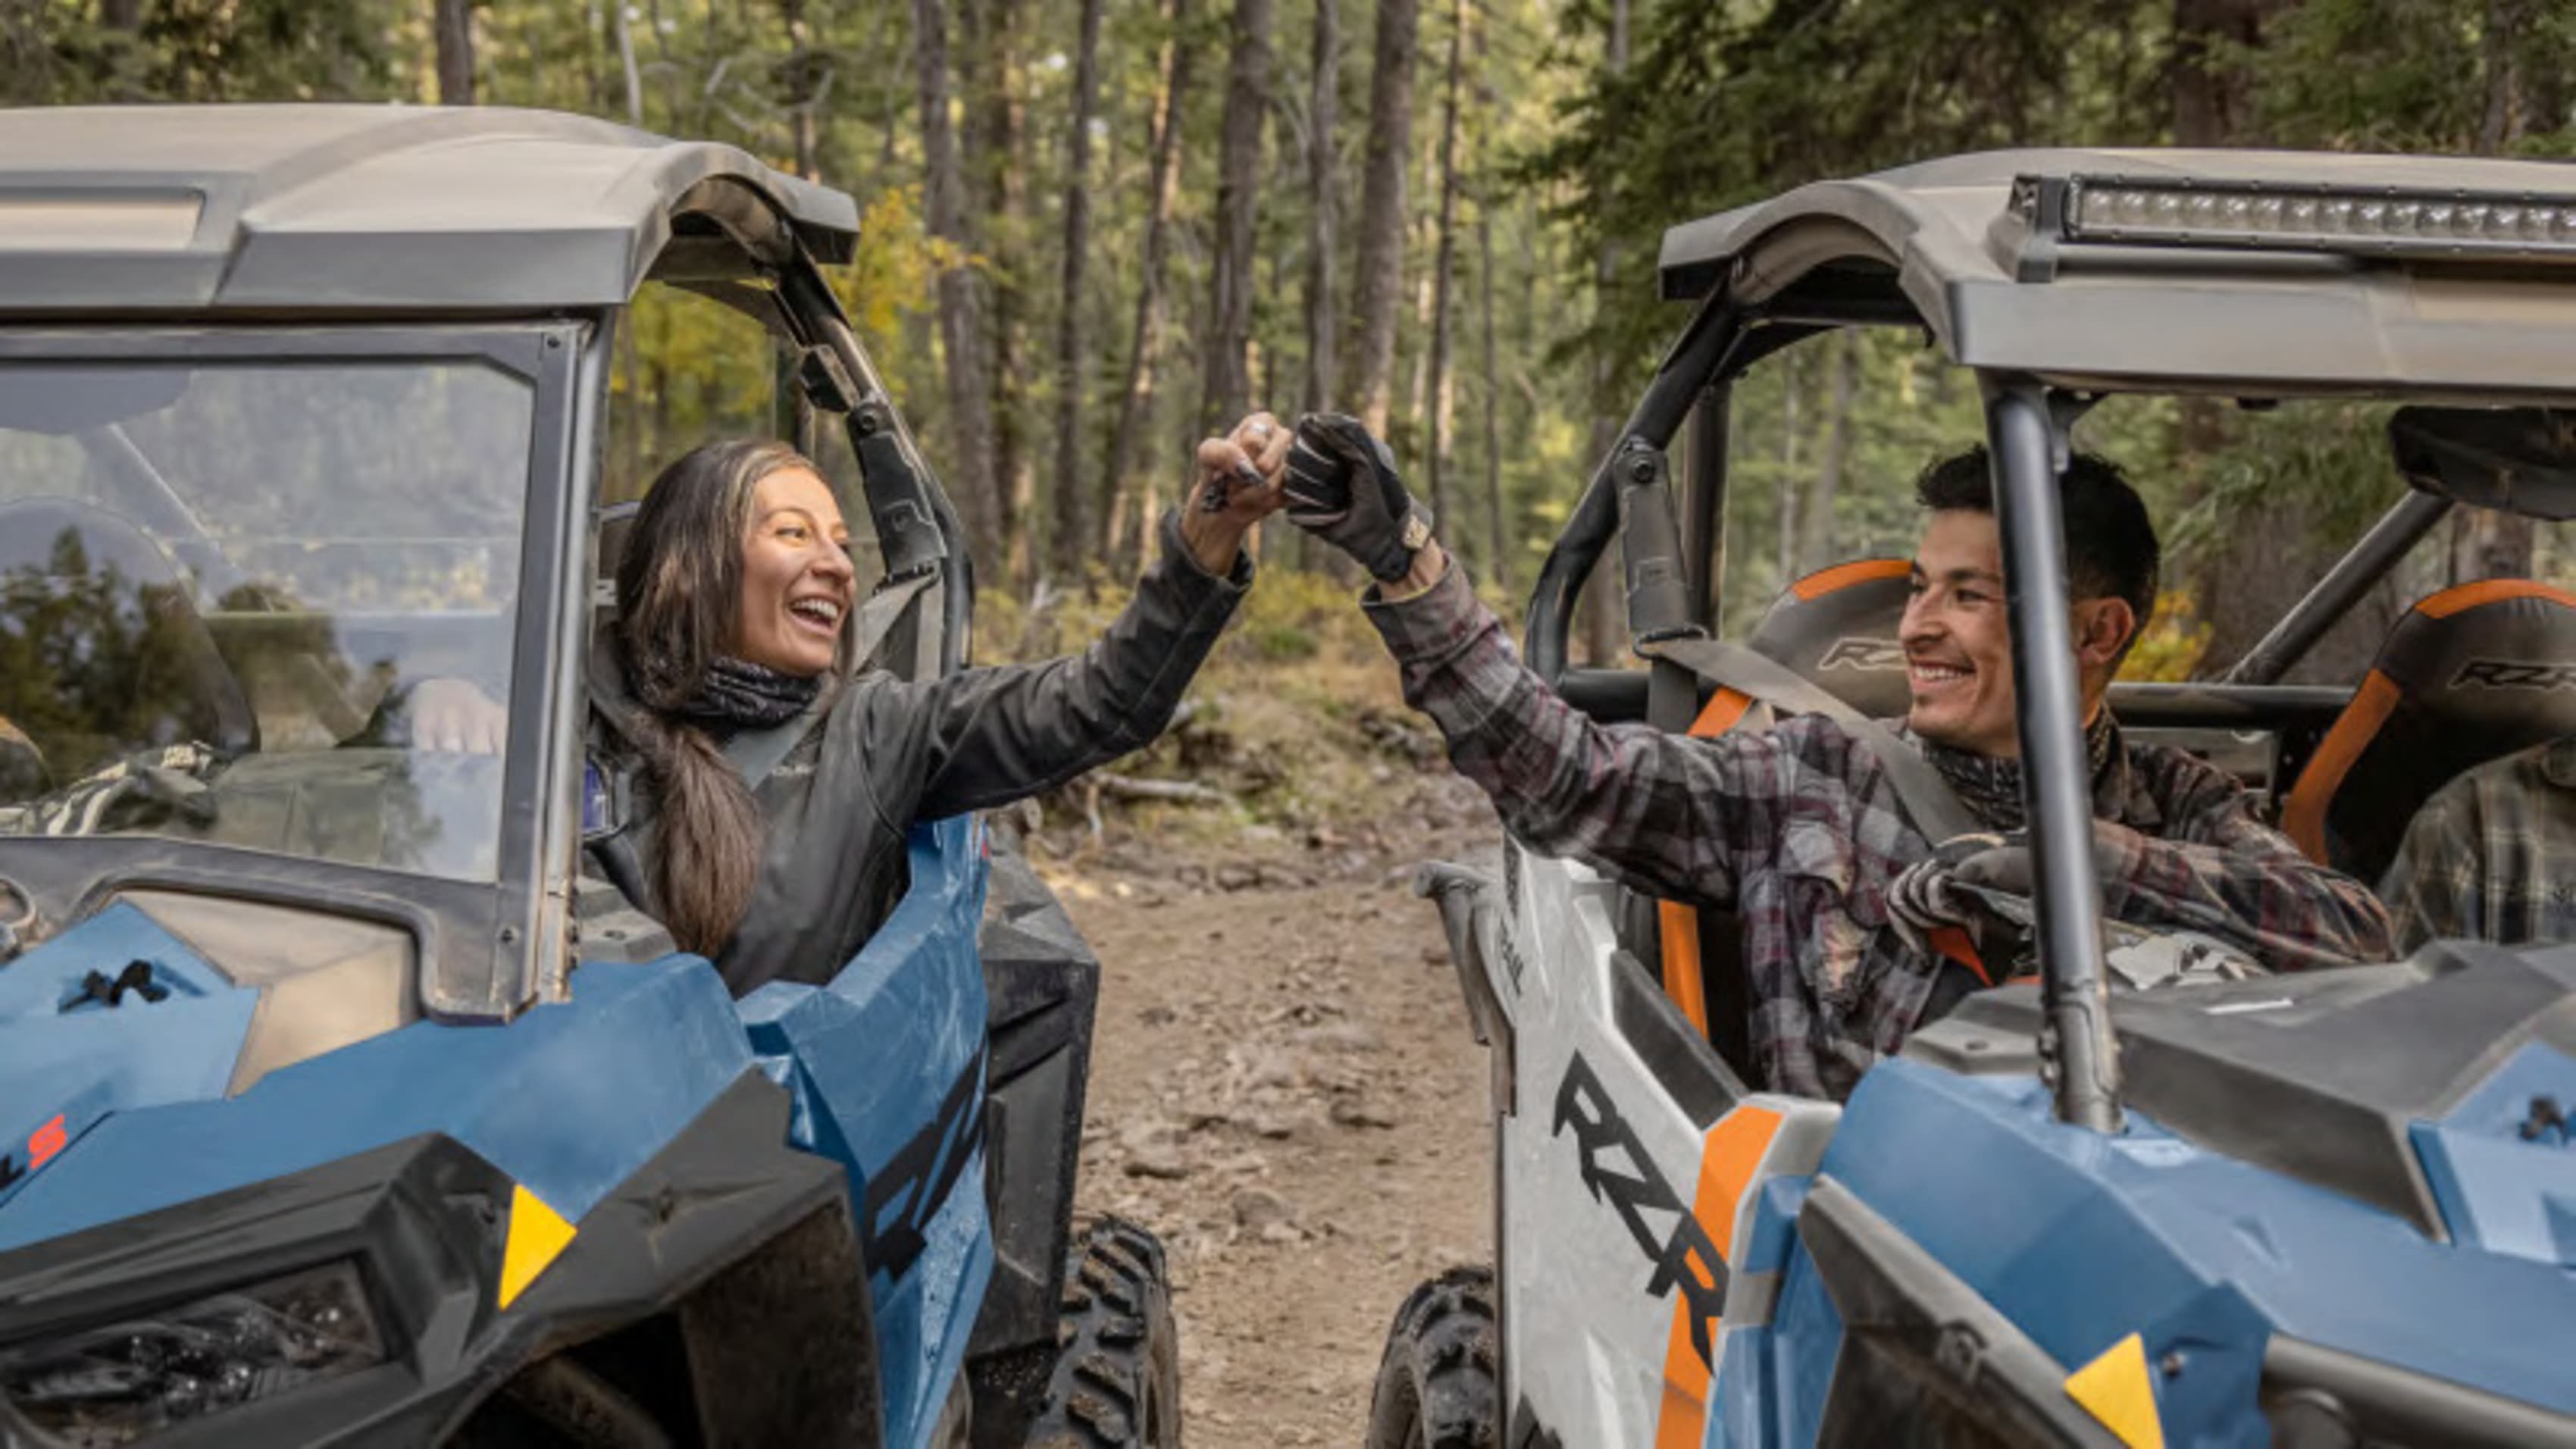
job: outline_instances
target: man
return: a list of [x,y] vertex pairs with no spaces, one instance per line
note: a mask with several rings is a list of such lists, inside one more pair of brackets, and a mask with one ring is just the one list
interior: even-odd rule
[[2506,945],[2576,941],[2576,736],[2569,736],[2468,770],[2438,791],[2414,817],[2383,887],[2399,943],[2409,949],[2436,938],[2479,939]]
[[[1840,1098],[1921,1020],[1941,967],[1920,944],[1930,927],[1964,918],[1953,882],[2028,891],[2017,727],[1998,534],[1983,450],[1936,463],[1917,487],[1927,513],[1902,632],[1913,698],[1902,736],[1929,757],[1972,811],[2003,838],[1939,851],[1907,818],[1879,760],[1829,719],[1800,715],[1772,730],[1696,740],[1640,725],[1600,725],[1569,707],[1520,662],[1500,626],[1445,557],[1381,447],[1349,418],[1308,418],[1290,457],[1289,518],[1354,555],[1379,582],[1364,604],[1401,666],[1406,697],[1443,729],[1454,765],[1491,795],[1508,829],[1533,850],[1575,857],[1660,897],[1732,909],[1742,914],[1756,1003],[1752,1037],[1771,1089]],[[2102,697],[2151,608],[2159,548],[2142,503],[2109,463],[2081,456],[2065,478],[2064,505],[2076,650],[2093,771],[2097,855],[2110,913],[2138,925],[2207,934],[2278,970],[2388,959],[2388,917],[2367,888],[2312,864],[2254,816],[2248,796],[2230,777],[2178,750],[2124,744]]]

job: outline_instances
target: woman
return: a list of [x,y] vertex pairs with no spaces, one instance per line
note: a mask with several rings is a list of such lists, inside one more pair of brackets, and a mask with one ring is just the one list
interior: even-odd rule
[[[587,823],[589,862],[687,948],[710,956],[737,996],[773,980],[819,983],[837,973],[883,920],[906,887],[904,835],[911,823],[1023,799],[1142,746],[1158,735],[1251,579],[1244,536],[1279,504],[1288,430],[1256,413],[1225,438],[1201,443],[1192,505],[1165,515],[1158,558],[1103,638],[1079,655],[906,682],[880,672],[846,679],[841,654],[859,591],[840,511],[815,467],[780,443],[738,440],[704,445],[673,463],[653,483],[633,524],[615,582],[618,618],[591,658],[593,803],[620,803]],[[428,745],[469,748],[493,731],[444,702],[418,706],[416,736]],[[750,787],[724,747],[751,732],[786,731],[796,743]]]

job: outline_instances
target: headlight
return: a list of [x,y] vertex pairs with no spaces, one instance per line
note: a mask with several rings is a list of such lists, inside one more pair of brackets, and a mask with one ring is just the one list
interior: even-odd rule
[[0,1347],[0,1389],[17,1418],[54,1442],[83,1449],[113,1449],[184,1422],[374,1366],[387,1354],[355,1262],[343,1261],[95,1327]]

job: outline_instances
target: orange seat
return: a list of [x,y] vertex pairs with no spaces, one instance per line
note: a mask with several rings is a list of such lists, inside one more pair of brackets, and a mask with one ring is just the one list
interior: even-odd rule
[[2491,580],[2450,587],[2419,602],[2396,624],[2360,687],[2301,772],[2283,809],[2283,829],[2312,858],[2375,884],[2386,871],[2414,814],[2437,789],[2464,769],[2576,730],[2576,594],[2528,580]]

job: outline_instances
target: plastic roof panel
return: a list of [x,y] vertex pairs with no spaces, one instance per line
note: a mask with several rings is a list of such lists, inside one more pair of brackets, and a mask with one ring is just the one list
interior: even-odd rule
[[[822,261],[846,260],[855,246],[858,212],[849,196],[787,175],[730,146],[672,141],[590,118],[502,108],[436,109],[392,105],[0,109],[0,313],[360,310],[487,312],[619,305],[630,296],[669,234],[673,208],[694,184],[732,179],[759,195]],[[194,233],[182,247],[154,240],[141,212],[132,239],[96,234],[75,250],[36,233],[34,210],[94,198],[181,197],[204,198]],[[11,206],[28,207],[27,241],[11,244]]]
[[1772,200],[1674,226],[1664,235],[1660,264],[1666,297],[1699,297],[1740,266],[1739,294],[1759,303],[1826,263],[1861,256],[1896,261],[1886,287],[1909,302],[1948,354],[1967,365],[2065,380],[2248,393],[2449,389],[2564,394],[2576,390],[2576,265],[2479,264],[2249,252],[2217,248],[2060,247],[2047,280],[2017,280],[2010,249],[1993,241],[2017,178],[2086,175],[2576,196],[2576,169],[2538,162],[2247,151],[2025,150],[1973,154],[1801,187]]

